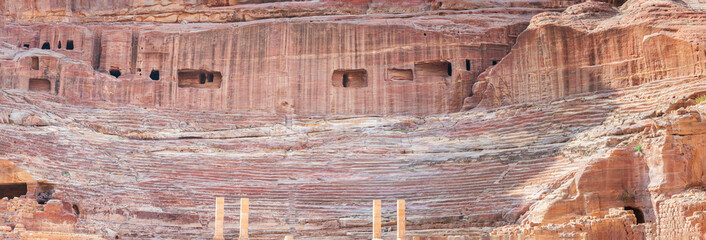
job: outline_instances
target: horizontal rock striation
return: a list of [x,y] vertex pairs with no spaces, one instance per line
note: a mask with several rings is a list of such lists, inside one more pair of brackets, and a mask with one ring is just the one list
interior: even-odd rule
[[120,0],[112,1],[102,0],[98,1],[72,0],[39,1],[34,0],[23,1],[1,0],[0,9],[3,16],[9,19],[19,21],[26,20],[48,22],[150,22],[178,23],[183,22],[236,22],[275,18],[291,18],[313,16],[418,13],[434,10],[447,11],[490,8],[563,8],[582,1],[578,0],[565,1],[555,0],[523,1],[512,0],[492,1],[452,0],[454,1],[442,0],[425,1],[421,0],[401,1],[373,0],[340,1],[336,0],[312,1],[256,0],[186,0],[138,1]]
[[640,0],[579,3],[567,8],[571,1],[347,1],[270,2],[266,1],[50,1],[47,7],[36,1],[0,1],[0,158],[0,213],[0,236],[6,239],[212,239],[215,226],[214,198],[225,197],[225,238],[236,238],[239,228],[239,198],[250,198],[249,231],[251,239],[281,239],[290,234],[297,239],[366,239],[372,235],[371,200],[382,200],[383,238],[393,238],[396,230],[395,200],[406,199],[407,236],[425,239],[666,239],[699,238],[703,235],[706,123],[704,4],[694,1]]
[[[226,237],[236,235],[238,199],[245,196],[251,198],[250,233],[254,238],[275,239],[287,234],[310,238],[332,239],[368,236],[370,199],[384,199],[383,214],[386,224],[394,226],[394,199],[407,199],[410,236],[417,230],[490,227],[513,223],[533,205],[549,196],[587,163],[602,156],[606,149],[641,133],[643,128],[622,128],[624,122],[654,114],[655,109],[667,110],[672,97],[687,98],[706,89],[703,79],[675,78],[621,90],[577,97],[549,104],[510,106],[491,111],[453,114],[447,116],[334,119],[295,118],[292,127],[286,127],[285,119],[260,119],[260,126],[254,126],[234,115],[204,115],[200,112],[152,110],[146,119],[137,108],[102,105],[92,110],[81,105],[55,104],[50,99],[27,102],[19,97],[22,92],[8,91],[1,97],[4,109],[30,109],[60,117],[49,127],[38,128],[2,124],[2,154],[35,176],[57,184],[55,198],[80,206],[81,217],[79,225],[115,231],[123,238],[170,238],[176,232],[187,238],[206,238],[210,236],[213,222],[213,198],[226,197]],[[620,204],[619,192],[597,190],[614,200],[595,206],[598,211]],[[232,123],[243,122],[227,128],[219,125],[220,119],[228,119]],[[567,210],[556,212],[554,217],[573,213]],[[624,154],[636,155],[634,149]],[[424,232],[432,236],[440,233]]]
[[573,6],[561,13],[545,13],[534,17],[528,29],[518,37],[518,42],[507,56],[495,67],[488,71],[474,89],[474,97],[467,100],[467,108],[478,106],[495,106],[528,102],[556,100],[574,94],[627,87],[678,76],[703,76],[706,70],[706,51],[703,47],[706,41],[703,34],[693,34],[704,30],[701,26],[706,22],[706,14],[698,9],[699,5],[689,5],[668,1],[632,1],[618,10],[605,3],[589,2]]

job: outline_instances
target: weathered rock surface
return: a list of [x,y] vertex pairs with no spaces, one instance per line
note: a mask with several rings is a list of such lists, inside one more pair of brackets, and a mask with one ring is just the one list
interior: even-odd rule
[[[407,200],[407,236],[425,239],[703,239],[706,233],[706,176],[706,100],[705,56],[706,6],[696,1],[635,0],[573,4],[565,1],[351,1],[291,2],[241,1],[52,1],[0,1],[5,20],[0,22],[0,151],[0,186],[9,199],[0,201],[0,233],[6,239],[204,239],[213,238],[215,197],[226,197],[225,238],[237,238],[239,197],[250,198],[250,235],[252,239],[281,239],[287,234],[299,239],[367,239],[371,233],[371,200],[383,199],[383,237],[393,239],[396,226],[394,199]],[[143,22],[102,24],[110,21]]]
[[483,107],[539,101],[557,100],[573,94],[628,87],[662,79],[683,76],[703,76],[706,72],[706,37],[705,33],[706,15],[702,9],[705,3],[691,5],[675,1],[655,1],[633,0],[618,10],[606,3],[588,2],[569,7],[562,13],[544,13],[534,17],[527,30],[520,35],[512,51],[495,67],[489,70],[476,85],[473,94],[480,96],[467,100],[467,109],[479,105]]
[[[342,16],[299,18],[285,21],[262,20],[236,24],[135,24],[113,25],[39,24],[28,26],[10,24],[2,29],[3,40],[20,48],[6,50],[1,66],[4,70],[0,87],[49,92],[66,98],[72,102],[103,101],[196,110],[263,114],[268,113],[312,115],[345,114],[394,114],[403,113],[424,114],[454,112],[459,110],[478,74],[505,55],[530,17],[542,9],[491,9],[437,14],[433,16],[422,14],[359,16]],[[33,49],[46,48],[52,51]]]
[[125,0],[102,0],[96,1],[78,0],[54,0],[50,1],[36,0],[20,1],[0,0],[0,9],[5,17],[12,20],[26,20],[50,22],[163,22],[167,23],[194,22],[228,22],[275,18],[287,18],[330,15],[354,15],[399,13],[418,13],[433,10],[444,10],[448,11],[457,10],[502,8],[508,7],[517,8],[564,8],[572,4],[583,1],[577,0],[534,0],[530,1],[516,0],[502,0],[496,1],[480,0],[409,0],[405,1],[375,0],[355,0],[347,1],[335,0],[313,1],[257,0],[160,0],[135,1]]

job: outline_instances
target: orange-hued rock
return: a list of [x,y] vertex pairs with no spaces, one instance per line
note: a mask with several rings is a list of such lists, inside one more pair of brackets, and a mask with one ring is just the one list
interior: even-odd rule
[[[502,239],[706,239],[706,55],[706,5],[695,0],[563,1],[478,1],[456,0],[422,1],[364,0],[342,1],[195,0],[173,1],[0,1],[0,195],[0,236],[4,239],[212,239],[221,228],[225,240],[246,232],[249,239],[368,239],[373,235],[372,200],[380,200],[381,238],[395,239],[397,226],[404,226],[408,240]],[[406,223],[398,224],[396,200],[404,200]],[[214,211],[214,199],[223,198],[223,221]],[[241,215],[247,212],[247,231],[240,229]],[[241,204],[240,199],[249,199],[246,212]]]
[[534,0],[530,1],[514,0],[486,1],[467,0],[342,0],[303,1],[269,0],[153,0],[140,1],[120,0],[77,1],[61,0],[46,1],[42,0],[13,1],[9,0],[1,0],[0,9],[4,17],[15,21],[26,20],[49,22],[160,22],[170,23],[191,22],[228,22],[275,18],[291,18],[311,16],[338,15],[346,15],[418,13],[433,10],[457,10],[502,8],[507,7],[518,8],[563,8],[582,1],[578,0],[561,1],[557,0]]
[[476,99],[466,105],[487,107],[530,102],[556,100],[575,94],[628,87],[672,77],[695,75],[704,75],[706,71],[706,51],[703,46],[706,40],[703,27],[706,23],[706,15],[701,9],[703,4],[695,3],[691,5],[674,1],[656,1],[634,0],[617,9],[606,3],[588,2],[572,6],[561,13],[543,13],[534,17],[527,30],[520,35],[513,49],[498,65],[487,72],[486,80],[476,83],[473,94],[484,94],[484,99]]
[[638,224],[635,213],[631,210],[627,210],[614,208],[607,215],[600,217],[583,217],[566,222],[562,224],[552,224],[539,226],[535,225],[507,226],[495,229],[490,235],[492,239],[514,240],[515,239],[530,239],[545,240],[561,238],[562,239],[644,239],[651,229],[651,225]]

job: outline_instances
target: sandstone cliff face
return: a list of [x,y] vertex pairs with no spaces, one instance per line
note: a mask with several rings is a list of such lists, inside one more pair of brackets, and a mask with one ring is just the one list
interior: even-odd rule
[[45,82],[51,92],[77,102],[105,101],[182,109],[193,109],[225,112],[299,114],[304,115],[397,114],[401,113],[424,114],[454,112],[460,110],[464,97],[470,94],[470,87],[479,73],[504,56],[530,16],[540,10],[519,10],[510,16],[498,10],[490,10],[481,17],[467,13],[435,16],[409,15],[403,20],[383,16],[369,17],[322,17],[283,21],[257,21],[244,24],[148,25],[30,25],[6,25],[2,30],[3,41],[19,47],[13,54],[9,49],[4,66],[6,70],[0,84],[6,88],[30,89],[32,80]]
[[396,13],[417,13],[432,10],[457,10],[503,8],[509,7],[516,8],[563,8],[582,1],[578,0],[541,0],[529,1],[507,0],[497,1],[479,0],[416,0],[400,1],[378,0],[357,0],[345,1],[335,0],[313,1],[255,0],[148,0],[143,1],[115,0],[111,1],[105,0],[54,0],[50,1],[38,0],[18,1],[0,0],[0,9],[4,16],[13,20],[27,20],[49,22],[153,22],[178,23],[183,21],[192,22],[223,22],[250,21],[260,19],[332,15],[354,15]]
[[[78,1],[52,2],[49,8],[29,2],[0,1],[6,21],[0,20],[0,144],[0,186],[9,199],[0,201],[0,236],[9,239],[205,239],[214,237],[213,198],[226,197],[225,236],[237,237],[239,197],[250,198],[250,236],[254,239],[279,239],[292,234],[297,239],[366,239],[371,235],[370,200],[383,199],[384,238],[393,238],[396,228],[394,199],[407,200],[407,236],[425,239],[698,239],[704,237],[706,112],[704,68],[704,4],[692,1],[635,0],[608,4],[592,2],[571,6],[562,12],[535,14],[569,6],[569,2],[408,1],[403,4],[381,1],[262,3],[258,1],[118,1],[102,4]],[[97,24],[93,21],[134,21],[150,23]],[[260,15],[237,15],[246,10]],[[47,24],[60,18],[69,22]]]
[[666,1],[631,1],[618,10],[605,3],[589,2],[570,7],[562,13],[552,13],[540,14],[533,19],[527,31],[520,35],[512,51],[496,67],[492,68],[474,90],[473,94],[480,96],[467,100],[467,108],[478,106],[493,106],[560,99],[566,96],[580,93],[628,87],[672,77],[695,75],[703,75],[706,70],[706,51],[703,47],[706,39],[702,33],[705,20],[703,12],[697,9],[702,6]]

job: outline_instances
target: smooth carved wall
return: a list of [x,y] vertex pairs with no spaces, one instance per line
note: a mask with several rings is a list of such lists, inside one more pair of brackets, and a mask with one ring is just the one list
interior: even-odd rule
[[[512,25],[467,38],[400,25],[380,24],[358,24],[325,21],[321,22],[265,22],[238,26],[227,24],[211,24],[204,27],[186,27],[177,25],[157,26],[107,26],[93,25],[85,27],[41,25],[36,27],[35,36],[28,38],[20,31],[6,38],[15,38],[11,42],[21,47],[27,41],[33,49],[45,42],[52,44],[50,50],[78,58],[82,63],[62,57],[67,66],[89,65],[97,71],[92,75],[79,72],[67,72],[59,75],[62,89],[71,89],[58,93],[74,101],[105,101],[172,108],[250,113],[278,113],[312,115],[341,114],[429,114],[453,112],[461,109],[464,98],[471,94],[471,87],[477,75],[508,52],[510,39],[522,29]],[[206,77],[216,76],[217,81],[198,81],[198,73],[192,84],[179,84],[179,72],[204,72]],[[336,70],[356,70],[344,75],[352,85],[336,84]],[[74,42],[74,50],[58,49],[56,44],[69,41]],[[401,70],[407,75],[403,81],[387,79]],[[365,84],[354,83],[359,77],[354,71],[364,72]],[[70,36],[56,34],[59,32],[79,32]],[[159,72],[157,80],[149,77],[154,71]]]

